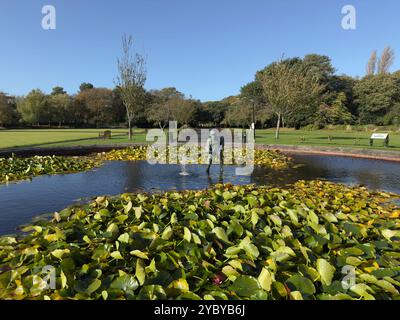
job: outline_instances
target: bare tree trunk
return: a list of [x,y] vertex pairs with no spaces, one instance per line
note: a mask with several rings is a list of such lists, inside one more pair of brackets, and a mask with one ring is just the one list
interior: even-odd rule
[[128,120],[129,135],[129,140],[132,140],[133,136],[131,124],[131,120],[129,118]]
[[275,137],[277,141],[279,138],[280,125],[281,119],[281,114],[279,113],[277,114],[278,116],[276,131],[276,134]]

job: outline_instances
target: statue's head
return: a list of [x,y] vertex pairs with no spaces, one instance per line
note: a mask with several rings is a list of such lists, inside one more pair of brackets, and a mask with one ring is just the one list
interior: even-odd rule
[[212,129],[210,133],[210,137],[214,137],[218,135],[218,130],[216,129]]

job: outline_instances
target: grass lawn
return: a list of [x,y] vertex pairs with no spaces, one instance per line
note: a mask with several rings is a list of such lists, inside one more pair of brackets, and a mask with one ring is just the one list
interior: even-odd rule
[[[112,129],[112,139],[99,139],[98,134],[106,129],[22,129],[20,130],[0,130],[0,149],[16,147],[46,147],[84,145],[114,144],[130,142],[127,135],[128,129]],[[134,132],[134,138],[133,142],[145,142],[145,129],[136,129]]]
[[[370,132],[359,132],[355,131],[351,132],[331,130],[321,130],[311,131],[288,129],[281,130],[280,139],[278,140],[275,139],[275,129],[267,129],[265,130],[256,130],[256,142],[259,143],[272,144],[293,145],[316,146],[341,147],[389,150],[400,150],[400,132],[390,133],[390,140],[389,147],[383,147],[383,140],[374,140],[374,146],[370,148],[369,139],[372,133]],[[376,131],[384,133],[386,131]],[[331,136],[332,140],[329,140],[329,136]]]
[[[98,134],[106,129],[23,129],[19,130],[0,130],[0,149],[16,147],[51,147],[60,146],[91,145],[129,143],[130,142],[127,135],[127,129],[112,129],[112,139],[99,139]],[[369,147],[369,138],[372,132],[359,132],[355,131],[351,132],[328,130],[307,131],[303,130],[282,129],[279,141],[275,139],[275,129],[268,129],[264,130],[256,130],[257,143],[293,145],[321,146],[378,149],[385,150],[400,150],[400,133],[390,133],[390,148],[383,147],[382,141],[375,141],[373,147]],[[146,134],[144,129],[135,129],[133,142],[140,143],[144,143]],[[327,138],[331,136],[331,141]]]

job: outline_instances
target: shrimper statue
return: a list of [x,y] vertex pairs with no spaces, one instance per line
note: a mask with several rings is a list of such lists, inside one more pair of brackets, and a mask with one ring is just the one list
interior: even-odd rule
[[219,158],[220,166],[220,170],[222,171],[223,170],[224,158],[223,160],[224,154],[225,141],[224,136],[220,136],[218,141],[217,137],[219,136],[218,131],[217,129],[212,129],[207,140],[206,147],[208,150],[208,160],[207,173],[211,172],[210,171],[210,168],[215,158]]

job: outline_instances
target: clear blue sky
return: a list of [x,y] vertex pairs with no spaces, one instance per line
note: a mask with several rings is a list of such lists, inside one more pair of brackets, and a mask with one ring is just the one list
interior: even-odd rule
[[[399,54],[393,69],[400,69],[399,19],[400,1],[396,0],[226,0],[109,0],[0,0],[0,90],[13,94],[25,94],[35,87],[49,93],[55,85],[62,86],[71,94],[77,92],[80,82],[90,82],[97,86],[112,87],[116,74],[116,58],[121,52],[121,38],[124,33],[132,34],[138,51],[147,55],[148,77],[146,88],[151,89],[173,86],[186,94],[202,100],[216,100],[238,93],[241,86],[253,79],[255,72],[278,58],[284,53],[286,57],[297,56],[313,53],[329,55],[339,73],[363,76],[366,62],[374,49],[381,51],[388,44]],[[347,4],[355,5],[357,12],[357,29],[353,31],[341,29],[341,8]],[[42,5],[53,4],[57,11],[57,29],[44,31],[41,27]]]

